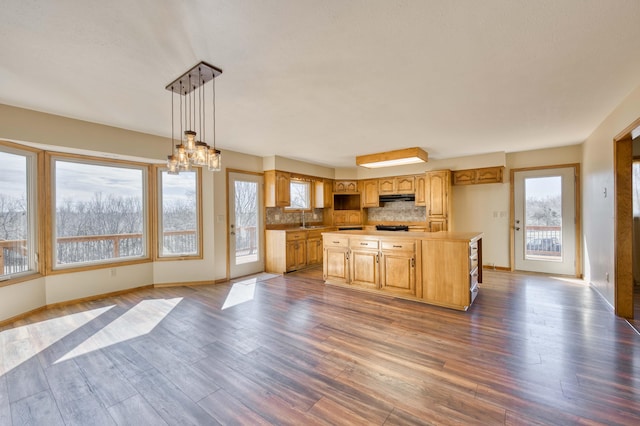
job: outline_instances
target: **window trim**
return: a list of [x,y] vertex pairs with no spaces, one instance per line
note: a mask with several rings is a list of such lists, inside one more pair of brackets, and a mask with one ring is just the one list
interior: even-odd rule
[[313,186],[310,181],[305,179],[301,179],[291,178],[289,188],[291,195],[291,185],[295,183],[296,184],[303,184],[307,185],[308,189],[307,194],[308,195],[307,200],[307,206],[306,208],[286,206],[284,207],[284,211],[289,212],[308,212],[313,210],[313,196],[312,192],[313,190]]
[[29,270],[11,275],[7,278],[0,281],[0,287],[2,287],[42,277],[45,263],[42,254],[45,248],[43,234],[43,228],[42,223],[44,216],[43,206],[44,184],[43,174],[41,173],[43,160],[43,151],[32,147],[3,140],[0,140],[0,147],[2,147],[4,152],[17,155],[22,155],[27,158],[26,171],[26,179],[28,202],[30,206],[28,213],[28,225],[31,231],[30,240],[28,247],[30,261]]
[[[101,269],[117,267],[152,262],[152,242],[154,238],[152,233],[150,205],[152,207],[152,182],[150,174],[151,164],[131,161],[57,152],[45,152],[45,169],[46,189],[45,206],[42,210],[46,211],[44,224],[46,237],[46,262],[45,275],[52,275]],[[86,164],[93,164],[111,167],[120,167],[138,169],[142,170],[142,186],[143,192],[142,196],[143,208],[143,239],[144,255],[136,258],[118,258],[100,261],[71,264],[61,267],[55,264],[55,205],[55,169],[54,162],[58,160]]]
[[202,200],[202,167],[196,167],[193,169],[196,173],[196,214],[197,228],[196,232],[197,238],[197,253],[191,255],[187,254],[175,255],[161,255],[161,246],[163,239],[161,235],[162,229],[162,172],[168,171],[166,167],[155,165],[152,170],[154,186],[154,193],[156,198],[154,203],[155,207],[152,212],[152,226],[155,239],[153,258],[154,261],[198,260],[203,259],[203,223]]

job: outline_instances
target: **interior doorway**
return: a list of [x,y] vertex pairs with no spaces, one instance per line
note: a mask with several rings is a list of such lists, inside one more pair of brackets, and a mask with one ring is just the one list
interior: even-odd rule
[[614,210],[615,218],[614,223],[615,229],[614,233],[615,243],[614,249],[615,269],[614,298],[614,307],[616,315],[629,319],[634,319],[633,245],[633,204],[632,199],[633,183],[632,173],[633,169],[633,140],[639,136],[640,131],[640,118],[639,118],[614,138],[614,181],[615,189]]
[[578,165],[573,165],[512,170],[512,203],[513,266],[515,270],[579,276],[579,272],[577,259],[578,255],[577,244],[578,226],[577,201],[577,187]]
[[233,171],[228,171],[228,234],[229,268],[230,278],[235,278],[264,271],[264,230],[263,175]]

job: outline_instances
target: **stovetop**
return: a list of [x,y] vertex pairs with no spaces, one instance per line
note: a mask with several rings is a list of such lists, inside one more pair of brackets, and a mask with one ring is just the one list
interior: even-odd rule
[[376,230],[391,231],[408,231],[408,225],[376,225]]

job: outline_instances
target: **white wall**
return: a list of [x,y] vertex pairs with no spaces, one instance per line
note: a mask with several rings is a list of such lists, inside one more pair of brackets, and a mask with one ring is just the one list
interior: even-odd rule
[[[614,299],[615,260],[614,255],[614,181],[613,138],[630,125],[640,116],[640,85],[600,124],[584,143],[582,160],[583,168],[582,172],[583,176],[583,242],[585,262],[585,279],[592,283],[605,298],[613,305]],[[605,279],[608,272],[609,280]],[[604,195],[605,188],[608,193]]]

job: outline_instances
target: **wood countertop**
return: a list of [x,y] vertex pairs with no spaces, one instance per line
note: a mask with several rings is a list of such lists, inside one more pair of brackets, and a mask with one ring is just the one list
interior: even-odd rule
[[392,231],[360,230],[344,230],[342,231],[335,231],[323,232],[323,235],[328,234],[335,235],[383,237],[387,237],[407,239],[434,240],[459,241],[476,241],[484,236],[482,232],[449,232],[445,231],[439,232],[414,232]]

